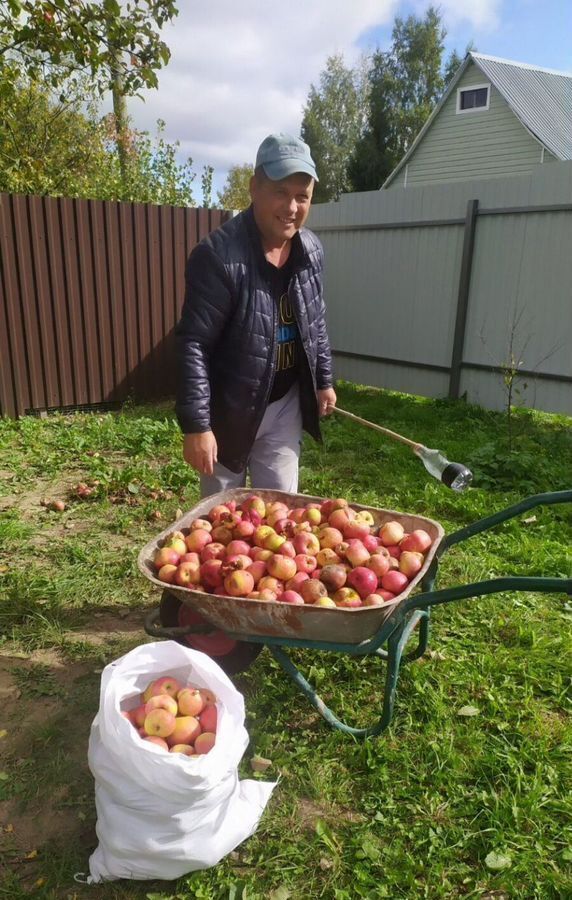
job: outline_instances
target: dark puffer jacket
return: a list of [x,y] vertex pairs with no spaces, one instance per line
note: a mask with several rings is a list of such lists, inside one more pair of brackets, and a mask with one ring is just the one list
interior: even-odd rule
[[[265,272],[266,264],[259,234],[251,207],[226,223],[202,241],[192,252],[187,262],[185,299],[181,319],[176,329],[177,351],[177,387],[176,414],[183,433],[213,431],[217,440],[219,462],[232,471],[241,472],[246,466],[250,450],[265,411],[274,376],[278,321],[278,313]],[[316,439],[321,440],[315,390],[333,386],[331,354],[326,330],[322,289],[323,250],[317,236],[303,228],[295,237],[297,264],[294,268],[288,290],[298,327],[303,350],[300,371],[301,388],[300,393],[304,427]]]

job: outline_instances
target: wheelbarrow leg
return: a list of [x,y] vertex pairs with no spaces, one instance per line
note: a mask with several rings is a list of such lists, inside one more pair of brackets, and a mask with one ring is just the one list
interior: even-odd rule
[[[280,646],[267,645],[269,650],[277,661],[323,718],[335,728],[345,733],[360,737],[375,736],[387,728],[391,721],[393,710],[401,660],[403,655],[403,650],[413,629],[420,623],[420,638],[418,648],[409,658],[416,658],[422,654],[427,646],[428,626],[429,617],[422,611],[415,611],[409,620],[401,624],[389,637],[385,657],[387,664],[382,711],[382,715],[377,723],[363,728],[356,728],[346,724],[336,717]],[[377,652],[371,655],[381,655]]]

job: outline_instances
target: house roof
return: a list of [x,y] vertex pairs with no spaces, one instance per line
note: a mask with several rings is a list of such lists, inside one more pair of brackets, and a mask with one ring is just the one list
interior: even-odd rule
[[386,187],[408,161],[469,65],[473,62],[502,95],[514,113],[528,131],[559,160],[572,160],[572,74],[565,73],[477,53],[470,51],[450,82],[445,92],[407,152],[381,187]]

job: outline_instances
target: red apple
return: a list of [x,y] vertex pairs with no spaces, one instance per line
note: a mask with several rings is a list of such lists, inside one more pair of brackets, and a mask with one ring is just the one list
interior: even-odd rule
[[160,568],[157,574],[157,578],[161,581],[166,583],[173,584],[174,582],[178,567],[175,565],[166,564]]
[[401,553],[399,560],[399,571],[405,574],[410,579],[414,577],[423,567],[424,559],[423,554],[418,552],[410,551],[405,550],[405,551]]
[[152,696],[156,696],[165,693],[175,698],[183,686],[179,681],[171,676],[161,676],[147,685],[142,698],[145,704]]
[[211,732],[216,733],[217,727],[217,709],[215,704],[207,704],[201,712],[199,719],[202,728],[204,732]]
[[167,547],[163,547],[156,552],[153,561],[153,565],[158,572],[164,565],[172,565],[177,566],[180,558],[180,554],[172,548]]
[[294,558],[298,572],[304,572],[308,574],[312,573],[316,568],[318,564],[315,556],[308,554],[297,554]]
[[195,529],[188,534],[186,538],[186,544],[188,552],[198,552],[200,553],[205,546],[213,541],[212,533],[203,529]]
[[297,592],[293,590],[285,590],[279,595],[278,600],[281,602],[290,604],[295,605],[304,605],[304,600],[302,596]]
[[216,734],[209,732],[204,732],[196,738],[194,743],[195,753],[198,755],[203,755],[208,753],[214,747],[216,740]]
[[347,581],[348,585],[356,590],[362,600],[376,589],[378,585],[378,578],[375,572],[371,569],[364,566],[358,566],[350,571],[347,576]]
[[423,529],[416,529],[401,540],[400,547],[403,550],[425,553],[430,547],[432,543],[432,540],[429,534]]
[[174,746],[178,744],[192,744],[200,734],[202,730],[198,719],[193,716],[178,716],[175,721],[175,725],[173,730],[167,737],[167,742],[169,746]]
[[381,585],[383,589],[391,591],[397,595],[404,591],[408,584],[409,580],[406,575],[398,570],[390,570],[381,578]]

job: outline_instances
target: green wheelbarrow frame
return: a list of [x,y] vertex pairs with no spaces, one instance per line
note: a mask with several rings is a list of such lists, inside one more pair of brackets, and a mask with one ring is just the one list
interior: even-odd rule
[[[421,583],[421,593],[408,596],[399,603],[373,636],[357,644],[323,642],[315,640],[253,635],[228,631],[228,636],[237,640],[264,644],[283,669],[325,720],[336,729],[357,737],[376,736],[388,727],[392,718],[401,663],[415,661],[426,652],[428,646],[431,608],[442,604],[507,591],[548,593],[558,592],[572,595],[572,578],[505,576],[435,591],[439,559],[451,547],[539,506],[572,502],[572,490],[533,495],[492,515],[483,518],[444,537],[426,574]],[[387,666],[381,715],[374,724],[361,728],[352,727],[339,719],[328,707],[285,652],[284,647],[318,650],[361,656],[374,655],[386,661]],[[151,615],[146,626],[146,632],[154,636],[170,637],[204,630],[202,626],[167,630],[158,629],[155,623],[157,615]],[[411,652],[403,653],[413,630],[418,627],[418,644]]]

